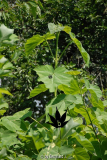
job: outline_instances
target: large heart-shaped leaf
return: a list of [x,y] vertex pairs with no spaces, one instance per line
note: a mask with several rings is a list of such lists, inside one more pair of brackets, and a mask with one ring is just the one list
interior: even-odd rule
[[54,70],[52,66],[48,65],[44,65],[46,66],[40,66],[34,69],[36,71],[40,78],[39,77],[39,81],[41,81],[45,83],[47,89],[48,87],[50,91],[50,92],[54,92],[55,90],[58,86],[58,85],[63,84],[69,85],[71,80],[71,75],[69,75],[65,73],[66,71],[67,70],[63,67],[59,67]]

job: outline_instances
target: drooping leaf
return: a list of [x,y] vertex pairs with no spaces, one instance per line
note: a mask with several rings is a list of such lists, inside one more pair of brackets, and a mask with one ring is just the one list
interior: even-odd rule
[[76,38],[75,39],[75,34],[74,34],[71,32],[69,32],[69,34],[74,43],[76,44],[85,62],[87,67],[89,67],[90,56],[89,55],[85,50],[82,45],[80,41]]
[[46,65],[44,66],[40,66],[34,69],[37,73],[39,76],[39,81],[41,81],[45,83],[46,87],[47,88],[51,91],[49,92],[54,92],[55,90],[58,86],[58,85],[63,84],[69,85],[71,80],[71,76],[65,73],[66,71],[67,70],[63,67],[58,67],[54,70],[52,66]]
[[64,26],[63,32],[64,31],[69,34],[71,31],[71,27],[67,26]]

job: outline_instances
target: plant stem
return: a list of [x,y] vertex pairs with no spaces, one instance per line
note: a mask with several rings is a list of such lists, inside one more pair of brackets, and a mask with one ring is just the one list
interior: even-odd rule
[[51,49],[49,44],[47,40],[45,38],[45,40],[47,44],[51,54],[54,60],[54,56]]
[[70,41],[63,51],[58,60],[59,61],[65,53],[66,49],[68,48],[71,43],[72,45],[72,41]]
[[29,117],[35,121],[45,129],[48,131],[50,131],[48,129],[41,124],[36,120],[34,119],[35,118]]
[[57,67],[58,61],[58,42],[59,36],[59,32],[57,32],[56,35],[56,48],[55,61],[55,69]]
[[60,141],[61,139],[61,128],[59,128],[60,130]]

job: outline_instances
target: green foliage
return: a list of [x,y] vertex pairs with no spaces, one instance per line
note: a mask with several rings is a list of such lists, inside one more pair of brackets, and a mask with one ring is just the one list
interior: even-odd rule
[[[39,21],[46,27],[47,25],[47,20],[44,24],[45,19],[52,22],[50,14],[58,17],[61,16],[60,21],[64,24],[68,23],[69,15],[75,15],[74,12],[70,14],[69,13],[65,19],[65,10],[69,5],[70,13],[74,4],[76,13],[81,11],[79,15],[82,20],[78,19],[73,19],[75,30],[72,25],[73,32],[75,32],[78,38],[71,32],[71,27],[61,25],[59,22],[56,26],[54,23],[49,23],[48,26],[49,31],[40,29],[36,34],[35,30],[31,36],[31,30],[24,29],[22,37],[20,35],[20,40],[17,44],[13,43],[18,40],[16,35],[13,34],[13,29],[9,29],[5,25],[1,25],[0,32],[1,42],[0,51],[3,53],[0,56],[0,77],[3,83],[7,77],[13,76],[15,83],[9,83],[12,79],[7,78],[9,93],[5,82],[0,89],[0,117],[1,115],[0,124],[0,159],[9,160],[7,159],[14,160],[24,159],[28,160],[32,159],[36,160],[47,159],[52,159],[56,160],[61,158],[65,159],[82,160],[100,160],[98,159],[106,160],[107,158],[106,152],[107,148],[107,124],[107,114],[106,110],[107,102],[103,100],[103,94],[99,87],[93,83],[91,77],[85,72],[88,70],[85,66],[89,67],[90,61],[90,57],[83,47],[81,42],[79,40],[83,31],[86,43],[90,49],[91,43],[89,46],[88,35],[86,39],[85,30],[80,29],[80,33],[76,27],[76,25],[79,29],[77,21],[81,22],[86,15],[88,20],[91,16],[91,21],[95,21],[100,16],[96,16],[95,6],[99,4],[99,1],[95,1],[93,6],[91,1],[82,1],[73,2],[69,1],[65,4],[62,0],[54,1],[53,0],[47,1],[43,1],[43,6],[40,1],[30,1],[22,3],[17,0],[15,8],[11,12],[11,5],[4,0],[0,7],[4,9],[1,17],[5,19],[6,23],[8,18],[7,11],[9,12],[10,20],[12,18],[17,21],[19,31],[21,29],[18,24],[20,21],[25,29],[28,24],[24,27],[23,18],[24,14],[27,13],[26,19],[33,17],[30,27],[34,26],[35,22]],[[65,55],[66,57],[69,49],[71,52],[71,47],[72,41],[74,46],[76,45],[80,52],[76,51],[78,55],[81,53],[83,66],[81,70],[77,70],[74,66],[72,62],[69,64],[63,65],[62,61]],[[48,124],[42,122],[50,121],[48,114],[55,116],[56,105],[61,115],[67,110],[67,120],[71,119],[62,129],[55,129]],[[28,103],[25,98],[29,95],[30,91],[30,98],[34,101],[33,97],[40,97],[42,106],[45,104],[45,114],[38,118],[33,115],[32,114],[32,103]],[[1,94],[8,94],[9,96],[8,100],[10,103],[10,95],[13,95],[13,106],[9,103],[11,109],[18,112],[10,116],[4,115],[9,105],[4,100],[4,96]],[[41,11],[44,11],[46,5],[55,8],[51,12],[47,9],[45,14],[41,14]],[[87,16],[86,11],[94,10],[93,14]],[[64,15],[64,16],[60,15],[60,7]],[[99,31],[95,35],[98,40]],[[67,46],[62,42],[66,39]],[[36,27],[40,27],[39,22],[38,22]],[[24,34],[27,36],[23,41]],[[73,58],[77,61],[78,56]],[[93,40],[92,35],[90,34],[91,40]],[[25,102],[26,101],[25,109],[23,110]],[[19,43],[23,42],[21,47]],[[38,15],[39,19],[35,20]],[[24,43],[25,45],[25,54],[24,51]],[[18,110],[20,105],[21,111]],[[60,41],[62,45],[58,45]],[[12,94],[10,94],[12,86]],[[106,90],[105,92],[105,100],[106,98]],[[3,54],[6,54],[6,59]],[[70,41],[68,36],[72,39]],[[69,60],[74,57],[71,56]],[[27,93],[21,94],[26,91]],[[20,14],[14,14],[20,12]],[[43,34],[43,36],[38,34]]]

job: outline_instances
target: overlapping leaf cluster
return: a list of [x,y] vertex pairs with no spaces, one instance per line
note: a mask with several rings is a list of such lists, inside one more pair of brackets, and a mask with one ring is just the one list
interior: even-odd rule
[[[56,160],[59,158],[55,158],[57,155],[61,156],[62,154],[63,159],[86,160],[94,160],[101,159],[106,160],[107,158],[106,152],[107,148],[107,131],[106,127],[107,119],[107,113],[106,111],[107,101],[101,101],[102,93],[98,86],[92,84],[88,81],[87,77],[80,76],[82,70],[76,71],[67,69],[59,64],[60,56],[64,55],[59,54],[58,45],[59,32],[64,31],[67,33],[78,48],[84,60],[84,66],[89,66],[89,62],[90,60],[89,55],[82,46],[81,42],[79,41],[71,31],[71,28],[67,26],[63,26],[60,24],[56,25],[51,23],[48,26],[50,33],[43,36],[37,35],[34,36],[29,39],[28,40],[25,45],[25,49],[27,56],[29,53],[29,45],[31,51],[38,45],[44,42],[46,42],[49,48],[50,53],[53,57],[53,66],[49,65],[39,66],[34,69],[37,73],[39,77],[38,81],[43,83],[32,90],[29,97],[33,97],[47,90],[51,93],[54,93],[54,98],[50,100],[45,109],[47,123],[49,120],[49,124],[42,124],[41,120],[43,119],[45,115],[44,115],[37,119],[31,117],[32,113],[28,108],[22,111],[16,113],[12,116],[3,116],[4,112],[6,111],[7,105],[4,101],[2,93],[5,93],[11,95],[6,89],[0,88],[0,112],[1,116],[0,123],[0,159],[8,159],[12,160],[25,159],[27,160],[34,159],[40,160],[47,157],[51,159],[50,155],[54,156],[54,158]],[[68,122],[64,125],[61,125],[62,128],[56,127],[56,129],[50,125],[50,117],[55,115],[56,111],[56,106],[62,116],[66,110],[67,117],[66,118]],[[1,78],[4,76],[10,76],[10,69],[12,68],[12,64],[3,56],[1,56],[1,63],[0,67],[1,71]],[[54,54],[49,45],[48,40],[52,39],[56,39],[56,49]],[[35,121],[31,123],[25,119],[29,117]],[[61,121],[60,120],[59,115],[57,111],[57,120]],[[10,41],[6,37],[5,42]],[[6,35],[7,37],[13,35]],[[1,34],[3,37],[5,35]],[[8,31],[8,28],[5,29]]]

